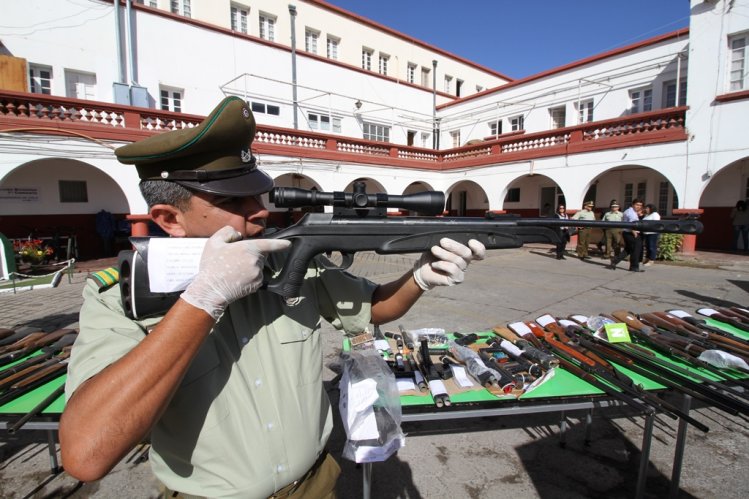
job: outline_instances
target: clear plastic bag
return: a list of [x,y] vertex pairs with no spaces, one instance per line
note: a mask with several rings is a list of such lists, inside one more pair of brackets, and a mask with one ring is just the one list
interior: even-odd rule
[[405,444],[405,437],[401,429],[401,413],[400,397],[394,375],[377,350],[364,350],[342,353],[343,373],[340,383],[340,393],[339,408],[347,437],[343,452],[344,458],[360,463],[384,461]]

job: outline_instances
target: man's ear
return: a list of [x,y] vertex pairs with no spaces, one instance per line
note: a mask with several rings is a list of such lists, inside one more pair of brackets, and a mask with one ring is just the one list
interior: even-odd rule
[[154,222],[158,225],[168,234],[174,237],[184,237],[186,233],[185,229],[182,224],[182,212],[174,206],[166,204],[156,204],[150,208],[149,212]]

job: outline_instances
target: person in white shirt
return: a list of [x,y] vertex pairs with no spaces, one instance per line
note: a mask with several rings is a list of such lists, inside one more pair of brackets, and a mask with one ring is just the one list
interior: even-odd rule
[[[653,261],[656,260],[657,254],[657,249],[659,237],[659,233],[647,232],[642,232],[643,238],[645,257],[643,261],[643,265],[646,266],[652,265]],[[661,218],[656,206],[650,202],[649,204],[645,205],[645,215],[642,220],[660,220]]]

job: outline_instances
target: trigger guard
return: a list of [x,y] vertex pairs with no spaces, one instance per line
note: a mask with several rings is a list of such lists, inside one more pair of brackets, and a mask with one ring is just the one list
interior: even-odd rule
[[[354,253],[340,251],[342,259],[340,265],[335,265],[327,259],[321,259],[322,267],[328,270],[346,270],[352,265],[354,257]],[[330,253],[325,254],[330,256]]]

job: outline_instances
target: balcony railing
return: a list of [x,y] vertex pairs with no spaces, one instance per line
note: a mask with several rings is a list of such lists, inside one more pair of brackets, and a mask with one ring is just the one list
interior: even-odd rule
[[[675,141],[686,140],[685,121],[686,107],[677,107],[535,133],[514,133],[452,149],[436,150],[264,125],[258,125],[253,147],[256,153],[435,170],[447,170],[491,165],[537,158]],[[126,141],[136,140],[159,132],[194,127],[205,117],[200,116],[100,102],[0,90],[0,131],[18,131],[85,135],[93,138]]]

